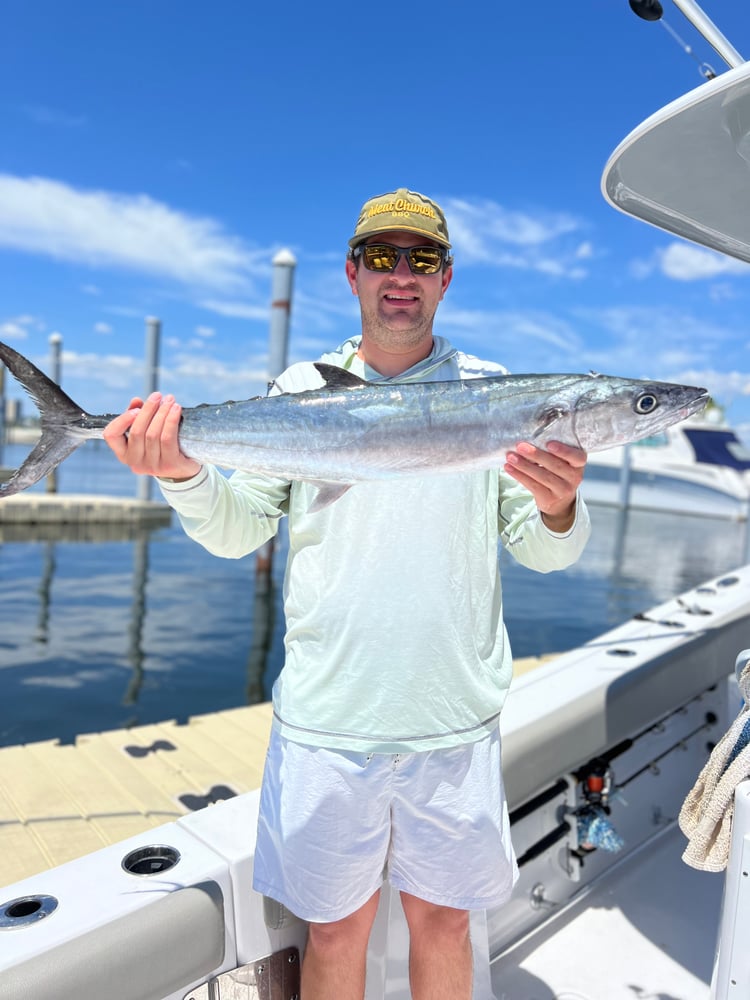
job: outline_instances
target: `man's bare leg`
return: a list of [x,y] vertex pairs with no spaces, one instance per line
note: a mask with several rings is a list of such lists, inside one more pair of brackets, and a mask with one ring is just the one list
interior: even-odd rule
[[361,908],[342,920],[328,923],[311,923],[301,971],[301,1000],[364,1000],[366,961],[368,941],[378,906],[379,890]]
[[410,981],[413,1000],[472,1000],[472,952],[469,931],[469,911],[432,904],[412,895],[402,892],[401,897],[410,932],[410,954],[409,963]]

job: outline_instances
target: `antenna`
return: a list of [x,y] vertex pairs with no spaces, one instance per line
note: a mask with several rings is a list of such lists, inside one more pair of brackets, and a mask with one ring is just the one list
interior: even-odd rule
[[[673,0],[674,4],[727,64],[731,68],[739,67],[745,63],[744,59],[693,0]],[[659,0],[629,0],[629,4],[634,13],[641,18],[648,21],[661,20],[663,25],[688,54],[695,57],[693,51],[667,23],[663,18],[663,8]],[[700,72],[709,80],[717,75],[707,63],[699,63]]]

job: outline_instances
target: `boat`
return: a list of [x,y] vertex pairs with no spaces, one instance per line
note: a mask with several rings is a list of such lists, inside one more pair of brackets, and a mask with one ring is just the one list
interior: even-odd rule
[[621,507],[747,520],[750,513],[750,451],[723,418],[718,408],[671,426],[665,431],[633,443],[589,454],[582,490],[586,503]]
[[[722,904],[723,879],[687,867],[680,858],[685,843],[675,819],[713,744],[719,741],[741,702],[731,668],[750,631],[750,565],[689,590],[516,678],[502,721],[505,782],[520,878],[509,905],[472,916],[476,1000],[549,1000],[553,997],[589,1000],[631,1000],[635,996],[707,1000]],[[212,1000],[248,998],[294,1000],[307,929],[294,915],[250,889],[259,792],[238,795],[0,890],[0,995],[6,1000],[90,1000]],[[369,946],[367,999],[407,1000],[408,934],[399,898],[385,887]],[[622,847],[612,852],[592,843],[592,818],[603,818]]]
[[[750,913],[750,781],[740,779],[731,791],[731,841],[722,865],[710,872],[683,862],[687,842],[677,822],[683,805],[747,703],[741,684],[750,658],[750,564],[680,594],[515,679],[502,719],[505,782],[520,877],[509,904],[471,917],[475,1000],[725,1000],[750,997],[750,952],[746,944],[746,918]],[[300,963],[307,937],[304,923],[250,888],[259,793],[253,790],[0,890],[0,996],[9,1000],[240,1000],[298,1000]],[[750,155],[750,67],[691,0],[675,0],[731,68],[658,112],[628,136],[608,160],[601,187],[612,205],[661,228],[750,262],[750,214],[735,210],[749,199],[750,175],[741,154]],[[408,937],[399,898],[384,888],[368,950],[367,1000],[406,1000]],[[657,0],[630,0],[652,14]],[[700,157],[686,155],[686,145],[702,150]]]

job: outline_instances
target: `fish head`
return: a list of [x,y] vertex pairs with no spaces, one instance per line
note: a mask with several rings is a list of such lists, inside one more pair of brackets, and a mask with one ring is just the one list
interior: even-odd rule
[[556,440],[579,447],[589,453],[640,440],[661,431],[701,410],[710,399],[706,388],[656,381],[632,380],[611,376],[592,374],[569,385],[560,397],[549,400],[539,419],[538,443]]

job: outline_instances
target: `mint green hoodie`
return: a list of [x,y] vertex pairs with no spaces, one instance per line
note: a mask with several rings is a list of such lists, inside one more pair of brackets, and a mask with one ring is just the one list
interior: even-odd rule
[[[360,483],[322,511],[308,513],[315,487],[236,471],[228,479],[209,465],[191,481],[179,484],[160,483],[164,496],[177,513],[187,534],[218,555],[237,558],[255,550],[276,533],[282,515],[289,514],[289,548],[284,587],[286,661],[273,689],[274,721],[284,737],[314,746],[391,753],[447,747],[479,739],[496,726],[512,677],[511,651],[503,621],[498,541],[524,566],[543,572],[565,568],[578,558],[590,533],[588,514],[579,496],[575,526],[563,535],[546,528],[529,492],[500,470]],[[432,355],[395,379],[386,379],[365,366],[356,354],[359,338],[353,338],[321,359],[373,381],[433,381],[503,374],[506,369],[457,352],[446,340],[436,337]],[[292,365],[276,382],[271,392],[295,392],[323,384],[311,362]]]

